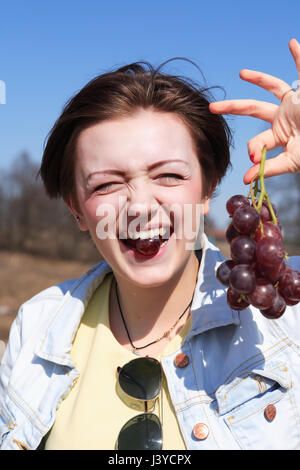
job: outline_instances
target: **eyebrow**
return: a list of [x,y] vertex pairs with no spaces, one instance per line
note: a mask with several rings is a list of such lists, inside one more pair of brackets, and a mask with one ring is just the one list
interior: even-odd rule
[[[184,160],[178,159],[174,159],[172,160],[164,160],[153,163],[147,166],[147,170],[149,171],[165,164],[177,162],[184,163],[187,167],[189,163]],[[120,170],[112,169],[107,169],[105,170],[97,171],[89,174],[87,178],[87,184],[92,177],[92,176],[100,174],[113,174],[123,176],[126,172]]]

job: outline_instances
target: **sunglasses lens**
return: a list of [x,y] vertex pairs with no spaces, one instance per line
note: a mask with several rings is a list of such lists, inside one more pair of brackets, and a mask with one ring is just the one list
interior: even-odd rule
[[162,450],[162,430],[160,420],[156,415],[150,413],[139,415],[129,420],[123,427],[120,432],[118,439],[118,450]]
[[160,363],[156,359],[143,357],[135,359],[126,364],[121,370],[119,374],[119,382],[121,387],[126,394],[134,398],[142,400],[152,400],[157,397],[161,388],[162,379],[162,375]]

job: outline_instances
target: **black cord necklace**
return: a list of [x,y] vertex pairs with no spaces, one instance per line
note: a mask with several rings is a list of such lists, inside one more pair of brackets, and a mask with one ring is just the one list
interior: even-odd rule
[[194,295],[194,293],[190,302],[186,308],[181,314],[179,318],[176,321],[174,325],[159,338],[142,347],[135,347],[132,341],[127,327],[125,321],[124,316],[122,311],[118,294],[118,288],[117,283],[115,280],[116,295],[119,308],[122,320],[127,333],[127,335],[131,345],[133,348],[132,352],[136,354],[138,354],[137,350],[143,349],[162,340],[163,338],[167,337],[170,333],[176,326],[180,320],[189,308],[191,306],[193,299]]

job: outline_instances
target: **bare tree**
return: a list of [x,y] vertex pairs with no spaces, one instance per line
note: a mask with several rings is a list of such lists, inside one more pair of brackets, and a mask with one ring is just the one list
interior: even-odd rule
[[10,169],[1,173],[0,190],[0,212],[1,216],[0,227],[0,248],[23,251],[46,256],[56,256],[61,258],[98,261],[100,256],[88,234],[80,232],[65,204],[60,200],[50,200],[46,194],[41,179],[36,180],[38,165],[33,162],[27,152],[22,152],[14,161]]

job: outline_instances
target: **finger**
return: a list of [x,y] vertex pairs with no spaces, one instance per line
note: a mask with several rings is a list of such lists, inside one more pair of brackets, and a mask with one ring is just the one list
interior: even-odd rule
[[244,115],[261,119],[268,122],[273,122],[275,114],[278,108],[278,106],[274,104],[261,101],[246,99],[240,99],[236,100],[228,100],[213,102],[209,104],[209,110],[213,113],[219,114],[223,114]]
[[264,131],[257,135],[253,138],[248,141],[248,152],[251,159],[253,163],[259,163],[261,160],[263,147],[266,146],[267,150],[273,149],[275,147],[279,145],[276,141],[272,129],[269,129]]
[[280,101],[283,95],[289,90],[291,89],[291,86],[282,80],[278,78],[268,74],[262,72],[245,69],[240,70],[240,77],[244,80],[251,83],[261,87],[268,91],[273,93]]
[[298,78],[300,81],[300,45],[296,39],[291,39],[289,43],[289,48],[295,62],[296,67],[298,72]]
[[251,180],[256,176],[255,180],[259,179],[258,178],[258,174],[260,166],[261,165],[257,164],[253,166],[245,173],[243,180],[246,185],[250,184]]
[[[293,161],[292,156],[288,152],[284,152],[276,157],[265,161],[264,170],[264,178],[268,178],[270,177],[288,173],[295,173],[299,171],[299,169]],[[258,174],[259,169],[260,165],[256,164],[248,170],[244,176],[244,183],[249,184],[254,176]]]

